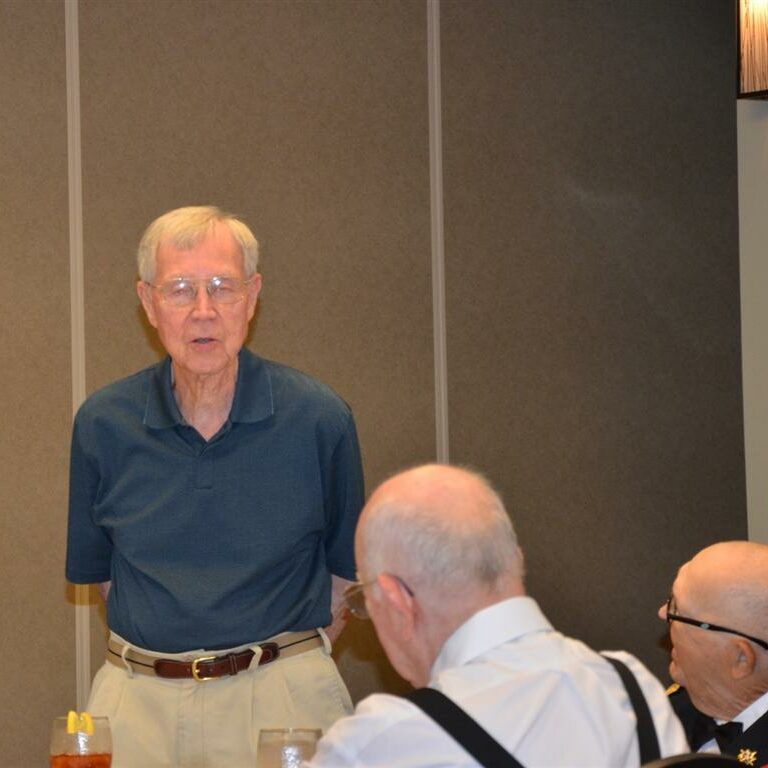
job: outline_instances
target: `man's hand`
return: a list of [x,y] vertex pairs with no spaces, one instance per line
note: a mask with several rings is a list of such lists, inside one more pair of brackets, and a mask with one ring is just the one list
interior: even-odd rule
[[105,603],[106,603],[110,588],[111,588],[111,581],[105,581],[107,582],[98,583],[96,586]]
[[344,602],[343,595],[346,588],[355,582],[333,575],[331,577],[332,587],[331,604],[332,622],[329,626],[324,628],[329,639],[333,644],[341,633],[345,626],[349,617],[349,614]]

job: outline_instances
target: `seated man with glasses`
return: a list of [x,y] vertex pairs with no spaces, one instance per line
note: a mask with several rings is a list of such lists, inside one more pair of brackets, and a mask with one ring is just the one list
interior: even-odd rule
[[659,609],[659,616],[668,623],[672,646],[670,674],[676,685],[670,689],[670,699],[686,729],[691,746],[698,751],[717,752],[733,755],[747,765],[762,766],[768,763],[768,546],[746,541],[721,542],[704,549],[680,568],[669,599]]
[[[364,500],[361,463],[354,419],[348,406],[327,386],[295,370],[257,356],[243,346],[261,289],[256,239],[244,223],[214,207],[190,207],[168,212],[148,227],[138,249],[138,296],[168,355],[164,361],[92,394],[77,413],[72,438],[67,578],[74,583],[98,583],[106,599],[109,634],[106,663],[96,675],[88,711],[110,717],[114,746],[113,768],[208,765],[236,768],[255,765],[255,748],[260,728],[295,726],[325,728],[353,707],[330,654],[330,645],[323,629],[343,613],[342,591],[354,577],[353,535]],[[344,623],[337,618],[328,633],[333,636]]]
[[[376,693],[360,702],[353,716],[339,720],[320,742],[310,768],[376,767],[381,768],[425,768],[436,766],[510,765],[510,754],[524,766],[639,766],[640,756],[635,714],[623,682],[612,663],[580,642],[558,634],[524,588],[523,557],[510,520],[499,496],[479,474],[444,465],[427,465],[397,475],[375,490],[361,516],[354,541],[359,583],[346,591],[351,614],[372,619],[383,648],[396,670],[416,687],[430,686],[411,699]],[[619,652],[611,656],[622,660],[639,685],[638,695],[647,703],[648,728],[654,732],[662,756],[689,751],[683,731],[666,698],[661,684],[633,657]],[[467,736],[466,723],[451,735],[420,707],[446,705],[438,690],[461,708],[485,732],[483,746],[502,751],[494,762],[479,762],[453,738]]]

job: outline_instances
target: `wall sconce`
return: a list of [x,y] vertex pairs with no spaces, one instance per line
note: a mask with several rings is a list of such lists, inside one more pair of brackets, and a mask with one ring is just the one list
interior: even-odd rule
[[768,99],[768,0],[736,0],[738,7],[738,98],[751,98]]

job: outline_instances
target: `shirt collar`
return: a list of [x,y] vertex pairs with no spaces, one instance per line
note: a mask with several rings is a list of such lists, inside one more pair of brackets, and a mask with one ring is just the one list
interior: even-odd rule
[[246,349],[241,349],[239,355],[238,378],[230,418],[232,422],[251,423],[259,422],[272,416],[274,412],[274,404],[272,384],[268,367],[263,360]]
[[738,722],[742,724],[744,731],[750,727],[764,714],[768,711],[768,691],[760,697],[754,701],[745,709],[734,718],[732,722]]
[[166,357],[162,362],[155,366],[149,378],[147,398],[144,419],[145,426],[158,429],[168,428],[185,423],[174,398],[172,388],[172,374],[171,357]]
[[[241,349],[239,355],[237,379],[234,398],[230,414],[230,422],[254,423],[270,417],[274,412],[273,390],[269,371],[263,360],[246,349]],[[160,429],[173,427],[185,423],[174,397],[172,386],[172,366],[170,357],[167,358],[155,367],[150,377],[144,419],[146,427]]]
[[518,639],[526,635],[536,632],[552,631],[553,627],[542,613],[536,601],[528,596],[507,599],[486,608],[475,614],[455,631],[446,641],[432,667],[431,678],[433,679],[445,669],[463,665],[502,643]]

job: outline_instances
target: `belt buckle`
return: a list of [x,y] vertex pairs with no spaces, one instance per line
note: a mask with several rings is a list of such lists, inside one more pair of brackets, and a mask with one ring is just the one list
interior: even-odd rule
[[191,668],[192,676],[196,681],[201,682],[213,679],[215,677],[209,677],[201,676],[198,670],[198,665],[204,662],[215,660],[217,656],[204,656],[194,659],[191,663]]
[[267,642],[258,644],[262,652],[261,656],[258,662],[259,665],[267,664],[276,660],[280,657],[280,646],[275,642]]

